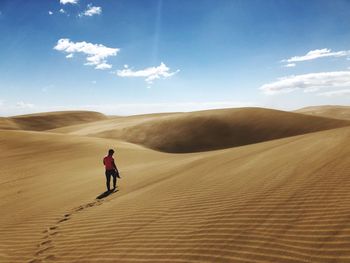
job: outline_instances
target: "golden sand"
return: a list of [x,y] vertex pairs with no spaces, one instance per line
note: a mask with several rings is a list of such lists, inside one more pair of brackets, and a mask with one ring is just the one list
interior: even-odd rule
[[[350,129],[349,122],[300,114],[261,109],[239,109],[186,113],[109,118],[48,131],[0,130],[0,234],[0,262],[8,263],[41,262],[262,262],[350,262]],[[122,177],[118,182],[118,191],[102,199],[96,199],[105,189],[102,159],[109,148],[116,148],[116,161]],[[177,152],[173,141],[176,137],[175,128],[181,133],[181,137],[188,137],[180,147],[186,147],[186,153],[167,153],[146,148],[142,145]],[[222,143],[215,144],[216,121],[225,123],[223,140],[229,144],[225,147]],[[204,129],[200,134],[207,137],[206,151],[199,152],[197,139],[191,134],[198,129]],[[226,132],[248,140],[234,145],[224,136]],[[154,144],[152,137],[158,130],[162,144]],[[128,143],[135,138],[143,145]],[[145,136],[143,140],[137,136],[138,132]],[[68,124],[61,121],[60,126]]]

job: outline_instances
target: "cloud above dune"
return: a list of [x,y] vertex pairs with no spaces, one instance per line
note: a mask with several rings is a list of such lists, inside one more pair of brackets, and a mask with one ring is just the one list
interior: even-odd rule
[[100,15],[102,12],[102,8],[97,6],[92,6],[92,4],[88,4],[87,7],[87,9],[83,12],[79,14],[80,18],[82,16],[91,16],[89,17],[96,15]]
[[113,48],[107,47],[101,44],[94,44],[83,41],[84,42],[73,42],[68,39],[59,39],[54,49],[61,52],[68,53],[67,58],[71,58],[74,53],[81,53],[87,55],[86,59],[87,61],[84,65],[94,66],[96,70],[97,69],[109,69],[113,66],[107,63],[107,58],[112,56],[116,56],[120,49],[118,48]]
[[288,59],[285,59],[280,62],[287,63],[289,63],[283,66],[285,67],[294,67],[296,62],[300,62],[313,60],[321,58],[330,57],[341,57],[350,56],[350,50],[340,51],[333,51],[330,49],[325,48],[321,49],[318,49],[309,51],[309,52],[304,55],[300,56],[294,56]]
[[79,0],[60,0],[60,4],[64,4],[62,5],[69,4],[77,4]]
[[33,108],[34,106],[34,104],[30,103],[22,102],[24,101],[20,101],[16,103],[16,107],[19,108],[23,109],[28,108]]
[[297,90],[302,90],[305,92],[314,92],[324,88],[339,88],[350,87],[350,71],[335,71],[333,72],[327,72],[313,73],[298,75],[294,75],[280,78],[276,81],[262,85],[259,89],[263,91],[263,93],[270,95],[281,93],[286,93],[291,92]]
[[335,97],[346,96],[350,96],[350,89],[344,89],[340,90],[332,91],[323,92],[318,94],[319,96],[330,97]]
[[174,75],[179,72],[179,70],[173,71],[175,72],[170,72],[170,68],[166,66],[162,61],[159,66],[155,67],[149,67],[141,70],[137,70],[135,71],[131,69],[126,65],[125,65],[123,70],[117,70],[116,74],[121,77],[138,77],[145,78],[145,80],[148,84],[152,84],[154,80],[162,78],[163,79],[165,79]]

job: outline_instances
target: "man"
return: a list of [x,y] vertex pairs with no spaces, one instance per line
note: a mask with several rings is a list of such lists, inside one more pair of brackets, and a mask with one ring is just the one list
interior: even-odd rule
[[113,177],[113,190],[117,189],[116,188],[116,179],[117,177],[120,178],[118,169],[117,168],[115,164],[113,156],[114,152],[113,148],[108,151],[108,155],[103,159],[103,163],[105,166],[105,170],[106,182],[107,190],[110,191],[110,179],[112,175]]

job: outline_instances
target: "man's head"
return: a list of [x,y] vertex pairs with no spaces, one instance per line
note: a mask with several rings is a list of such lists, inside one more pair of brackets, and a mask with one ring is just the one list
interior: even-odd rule
[[108,155],[112,156],[114,154],[114,150],[113,149],[109,149],[108,154]]

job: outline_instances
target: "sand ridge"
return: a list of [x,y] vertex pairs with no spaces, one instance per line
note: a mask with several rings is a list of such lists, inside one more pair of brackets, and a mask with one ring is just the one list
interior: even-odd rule
[[59,132],[79,135],[118,139],[142,145],[160,151],[175,153],[198,152],[234,147],[313,132],[323,130],[347,126],[350,125],[350,121],[311,116],[289,112],[273,110],[261,108],[239,108],[235,109],[213,110],[185,113],[181,113],[158,116],[150,115],[145,116],[120,119],[113,119],[51,130],[53,132]]
[[[0,130],[0,208],[2,212],[0,219],[0,262],[10,263],[73,262],[285,262],[350,262],[350,256],[350,166],[350,127],[336,128],[242,146],[212,151],[176,154],[161,152],[112,138],[100,138],[78,132],[98,129],[97,123],[101,124],[101,129],[115,128],[117,118],[66,127],[70,132]],[[108,148],[116,148],[116,162],[120,168],[122,179],[118,181],[118,191],[103,198],[99,198],[105,190],[102,159]],[[146,123],[160,116],[133,116],[130,124],[125,116],[119,126],[132,127],[147,117]],[[182,115],[178,113],[161,117],[166,119]],[[329,125],[328,119],[316,118],[324,121]]]
[[0,129],[32,130],[35,131],[42,131],[55,128],[73,125],[75,124],[86,123],[101,120],[109,118],[101,113],[90,111],[58,111],[56,112],[37,113],[35,114],[21,115],[5,118],[0,118]]
[[327,105],[326,105],[322,106],[311,106],[296,110],[295,112],[300,113],[316,116],[320,116],[324,117],[342,119],[346,120],[350,120],[350,106]]

